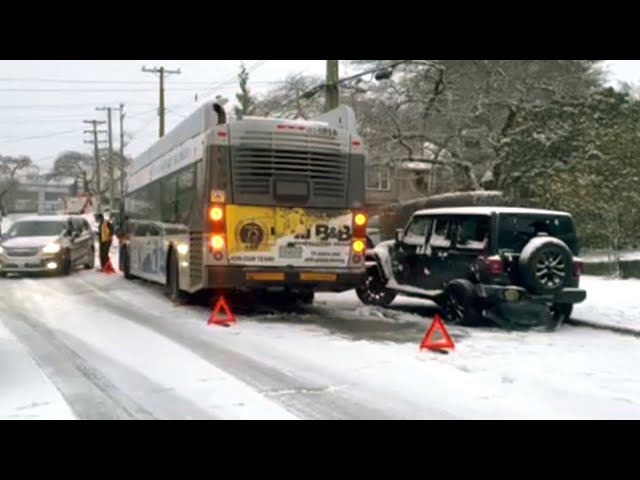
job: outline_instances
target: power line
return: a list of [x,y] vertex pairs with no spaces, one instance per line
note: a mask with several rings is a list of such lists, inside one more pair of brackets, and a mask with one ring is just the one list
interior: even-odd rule
[[[75,89],[65,88],[0,88],[0,92],[8,92],[39,93],[62,93],[66,92],[75,94],[76,93],[90,93],[94,94],[97,93],[150,93],[150,89],[143,89],[139,88],[135,89],[84,89],[74,88]],[[182,88],[168,87],[164,90],[178,92],[192,92],[194,88]],[[252,85],[260,85],[261,83],[267,85],[273,85],[277,83],[273,82],[256,82]]]
[[[233,75],[213,85],[209,89],[202,93],[196,93],[195,96],[196,99],[201,96],[203,100],[210,96],[210,92],[214,92],[219,89],[223,86],[237,81],[238,72],[233,74]],[[261,60],[256,62],[247,68],[247,72],[250,74],[268,62],[270,60]],[[177,108],[177,110],[181,110],[194,104],[190,101]]]
[[[95,103],[91,104],[66,104],[58,105],[54,104],[32,105],[0,105],[0,109],[7,109],[11,110],[18,109],[47,109],[51,108],[56,109],[79,108],[91,108],[95,107]],[[142,106],[156,106],[152,103],[133,103],[129,105]]]
[[[234,75],[230,77],[226,80],[213,85],[212,87],[203,93],[204,98],[208,97],[211,91],[212,93],[221,86],[229,82],[237,79],[238,73],[234,73]],[[267,60],[260,60],[252,65],[246,69],[248,73],[252,73],[269,61]]]
[[166,75],[181,74],[181,69],[173,70],[169,70],[162,66],[149,69],[143,66],[142,71],[146,73],[158,74],[159,80],[159,137],[163,137],[165,132],[165,94],[164,81]]
[[7,137],[0,139],[0,143],[8,143],[19,142],[23,141],[40,139],[49,138],[57,136],[66,135],[72,133],[79,133],[77,128],[76,129],[68,130],[47,134],[35,136],[23,137],[15,138]]
[[[156,85],[158,82],[135,80],[89,80],[67,79],[60,79],[25,77],[0,77],[0,82],[13,82],[17,81],[22,82],[35,82],[50,83],[73,84],[92,84],[137,85]],[[172,83],[179,85],[197,85],[205,87],[210,84],[210,80],[205,80],[201,81],[175,81]],[[260,83],[279,83],[276,81],[266,81]]]
[[[79,113],[72,115],[46,116],[39,115],[36,117],[18,117],[12,116],[13,120],[0,121],[0,125],[19,125],[31,123],[46,123],[50,122],[55,123],[59,123],[76,122],[80,121],[85,117]],[[127,116],[131,119],[140,117],[156,111],[156,108],[152,108]]]

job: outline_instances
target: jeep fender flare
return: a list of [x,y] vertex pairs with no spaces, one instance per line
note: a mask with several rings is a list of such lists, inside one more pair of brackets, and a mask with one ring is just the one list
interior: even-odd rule
[[380,244],[373,249],[366,251],[365,258],[365,264],[367,269],[376,268],[381,277],[388,281],[393,278],[393,273],[390,252],[389,254],[388,245]]

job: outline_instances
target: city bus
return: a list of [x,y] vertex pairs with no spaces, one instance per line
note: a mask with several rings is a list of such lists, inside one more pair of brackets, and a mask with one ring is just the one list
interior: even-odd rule
[[168,296],[175,302],[182,302],[191,294],[203,291],[286,291],[299,301],[311,303],[315,291],[345,291],[358,286],[364,277],[367,217],[364,209],[365,181],[365,153],[362,139],[358,134],[354,112],[344,105],[313,120],[250,117],[228,121],[218,102],[207,102],[136,158],[128,170],[125,192],[125,226],[122,244],[122,266],[126,278],[140,278],[165,285]]

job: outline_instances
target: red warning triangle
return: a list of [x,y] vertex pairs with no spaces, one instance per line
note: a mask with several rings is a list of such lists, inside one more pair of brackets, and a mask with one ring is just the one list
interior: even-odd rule
[[[212,313],[208,321],[208,324],[221,325],[227,326],[233,323],[237,323],[237,322],[226,301],[222,295],[220,297],[215,305]],[[224,309],[225,317],[221,318],[218,314],[221,309]]]
[[[451,338],[446,330],[442,321],[439,315],[436,315],[433,321],[420,345],[420,350],[426,349],[433,350],[440,350],[449,349],[453,350],[455,347]],[[442,339],[434,342],[433,337],[436,332],[441,333]]]
[[111,262],[110,258],[108,258],[103,269],[102,270],[103,273],[111,274],[116,273],[116,272]]

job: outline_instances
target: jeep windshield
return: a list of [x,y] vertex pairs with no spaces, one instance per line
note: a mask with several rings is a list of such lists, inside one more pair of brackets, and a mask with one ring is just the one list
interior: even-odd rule
[[22,221],[12,225],[7,233],[7,237],[27,237],[50,236],[56,236],[60,234],[64,231],[65,225],[63,222],[57,221]]
[[498,239],[498,250],[520,253],[530,239],[540,234],[547,234],[550,236],[555,237],[565,242],[574,255],[579,255],[579,247],[573,222],[570,216],[564,215],[558,215],[554,216],[537,214],[500,214],[499,218]]

